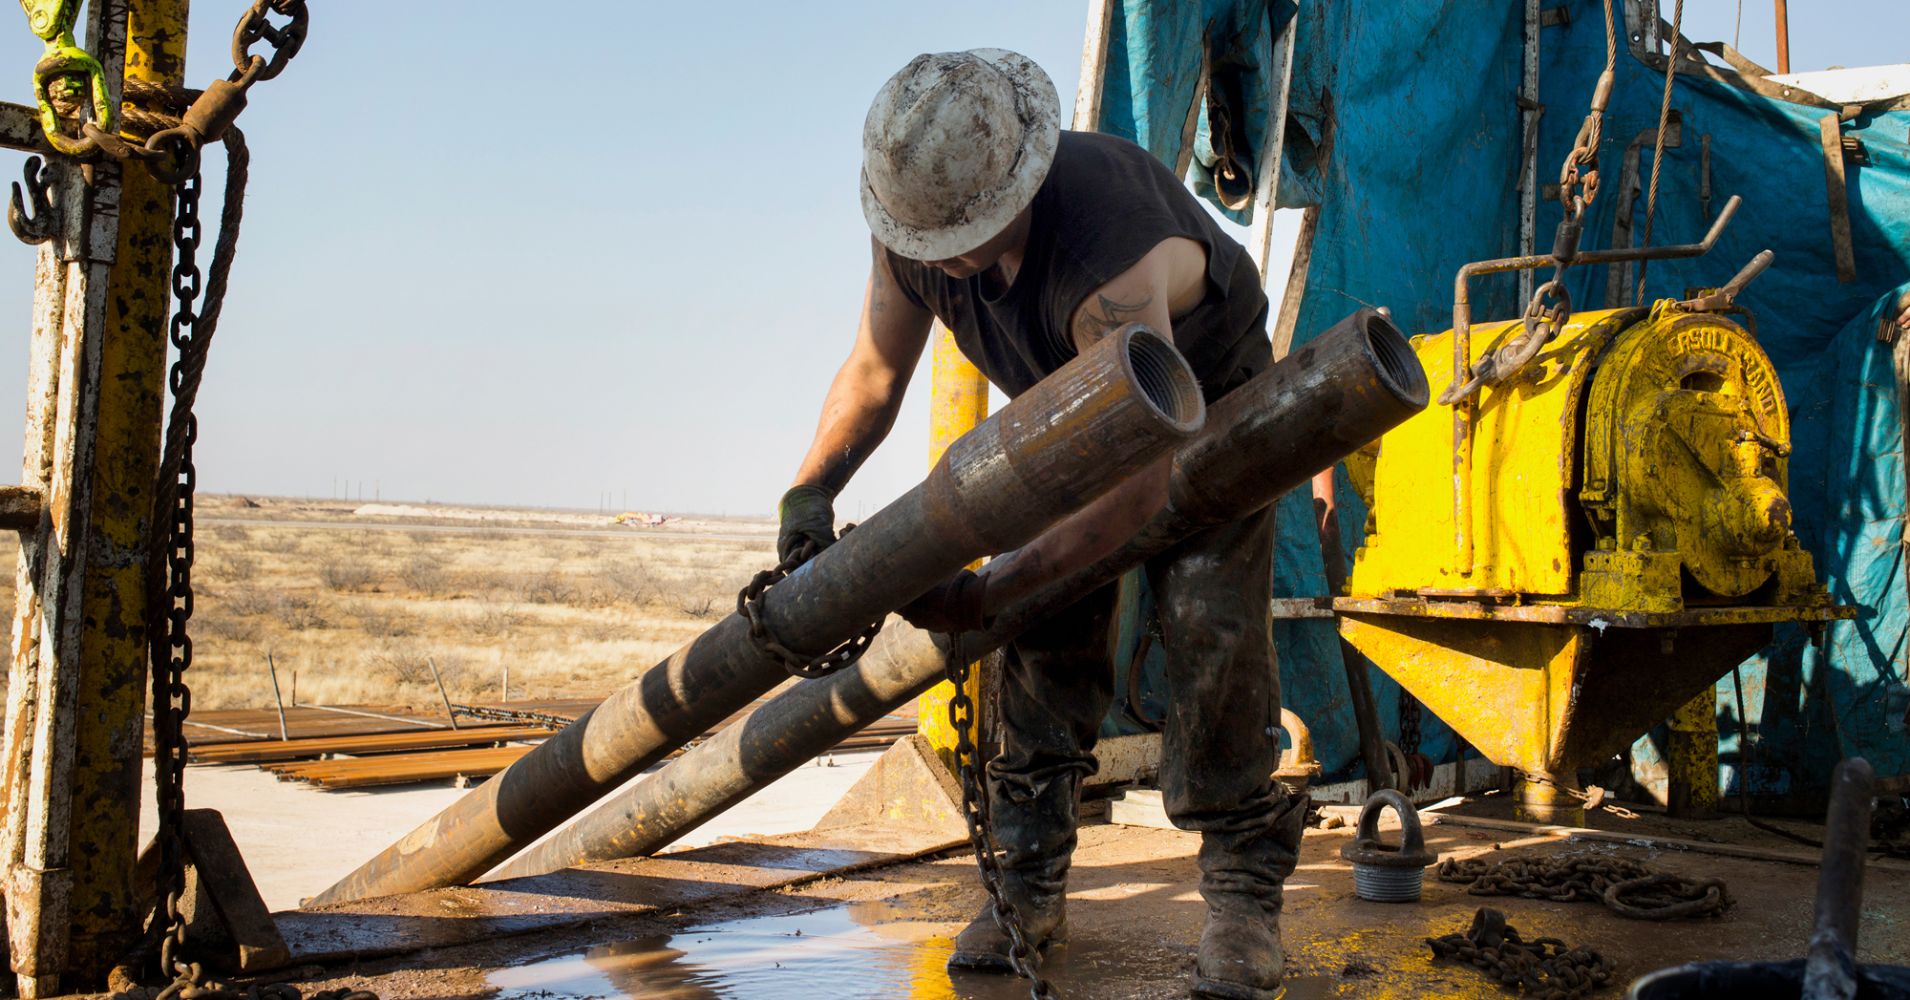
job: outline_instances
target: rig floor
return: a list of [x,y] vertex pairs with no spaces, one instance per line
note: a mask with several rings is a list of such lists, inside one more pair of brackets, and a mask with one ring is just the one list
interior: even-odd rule
[[[915,843],[904,854],[884,853],[872,828],[732,843],[543,876],[279,915],[308,987],[359,986],[388,999],[445,997],[886,998],[993,1000],[1027,995],[1026,987],[1004,977],[949,975],[943,967],[953,937],[984,899],[965,845]],[[1616,983],[1593,995],[1618,997],[1632,980],[1659,968],[1708,959],[1769,960],[1801,956],[1809,933],[1817,873],[1811,852],[1729,818],[1703,823],[1598,814],[1593,823],[1632,841],[1476,825],[1504,811],[1505,802],[1489,796],[1427,812],[1427,844],[1445,858],[1591,853],[1622,856],[1677,873],[1726,879],[1736,905],[1721,917],[1660,923],[1625,919],[1597,904],[1477,896],[1428,874],[1420,903],[1382,904],[1360,901],[1339,850],[1351,837],[1351,826],[1308,830],[1300,866],[1288,884],[1283,929],[1288,955],[1288,997],[1463,998],[1511,996],[1471,967],[1433,961],[1424,939],[1466,928],[1479,905],[1493,905],[1528,939],[1545,935],[1594,948],[1617,961]],[[1069,899],[1072,940],[1052,953],[1045,968],[1064,997],[1110,1000],[1185,996],[1205,908],[1197,893],[1196,836],[1173,830],[1097,823],[1083,828]],[[1866,884],[1862,961],[1910,964],[1910,862],[1874,858]],[[1793,823],[1806,836],[1822,828]]]

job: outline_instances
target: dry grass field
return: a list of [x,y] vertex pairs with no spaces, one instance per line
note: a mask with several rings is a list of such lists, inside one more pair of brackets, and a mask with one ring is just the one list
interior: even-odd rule
[[[703,520],[645,529],[613,526],[606,517],[425,508],[402,517],[353,515],[350,503],[200,497],[196,538],[193,690],[195,707],[259,707],[273,704],[267,657],[276,663],[285,698],[303,703],[405,705],[436,712],[440,703],[430,670],[436,664],[453,701],[499,701],[507,674],[511,699],[603,695],[669,653],[732,609],[736,590],[756,571],[774,562],[773,525],[764,520]],[[17,537],[0,532],[0,558],[11,569],[17,558]],[[6,572],[0,598],[12,618],[14,573]]]

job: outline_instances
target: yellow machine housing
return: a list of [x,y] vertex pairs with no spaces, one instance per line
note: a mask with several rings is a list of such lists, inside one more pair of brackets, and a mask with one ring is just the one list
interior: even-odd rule
[[[1527,815],[1552,820],[1572,814],[1572,772],[1620,750],[1769,641],[1771,623],[1838,617],[1792,530],[1786,491],[1790,427],[1773,365],[1750,332],[1723,314],[1677,311],[1661,306],[1580,313],[1513,378],[1482,390],[1462,423],[1449,406],[1431,406],[1383,438],[1369,479],[1352,466],[1368,504],[1367,536],[1338,609],[1343,635],[1494,762],[1519,768],[1546,786],[1527,797]],[[1432,385],[1451,384],[1453,349],[1451,332],[1413,340]],[[1521,330],[1518,321],[1476,325],[1470,342],[1475,363]]]

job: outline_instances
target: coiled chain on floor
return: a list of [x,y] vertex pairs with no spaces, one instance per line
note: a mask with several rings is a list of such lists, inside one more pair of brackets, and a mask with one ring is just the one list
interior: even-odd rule
[[[813,541],[807,541],[789,557],[770,569],[758,572],[738,594],[736,612],[748,621],[748,638],[761,654],[778,662],[791,675],[807,679],[826,677],[848,667],[860,659],[883,627],[884,619],[879,619],[867,626],[855,636],[820,656],[805,656],[784,646],[770,629],[763,608],[765,593],[815,556],[819,549]],[[841,533],[844,537],[854,528],[855,524],[845,524]]]
[[1442,861],[1435,871],[1439,881],[1468,885],[1468,894],[1480,896],[1508,896],[1564,902],[1583,901],[1600,903],[1622,916],[1645,920],[1664,920],[1720,915],[1733,904],[1725,882],[1716,878],[1688,878],[1623,858],[1582,856],[1511,858],[1496,862],[1475,859]]
[[1526,942],[1498,910],[1484,906],[1477,911],[1469,930],[1426,939],[1436,960],[1445,959],[1468,963],[1497,981],[1538,1000],[1572,1000],[1589,994],[1612,982],[1617,963],[1588,947],[1569,947],[1561,939],[1542,937]]
[[948,719],[957,736],[954,754],[962,791],[962,812],[983,885],[991,902],[993,917],[1010,942],[1007,958],[1015,973],[1029,983],[1030,1000],[1061,1000],[1053,985],[1039,974],[1039,957],[1027,939],[1017,907],[1003,894],[1001,863],[991,843],[989,802],[983,785],[976,736],[978,725],[975,704],[966,687],[972,669],[958,634],[948,637],[945,671],[953,692],[948,704]]

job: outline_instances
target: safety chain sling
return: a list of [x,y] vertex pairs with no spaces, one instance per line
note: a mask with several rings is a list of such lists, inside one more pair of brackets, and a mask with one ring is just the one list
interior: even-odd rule
[[1029,945],[1018,909],[1003,893],[1001,863],[991,844],[990,805],[982,779],[976,740],[977,712],[966,685],[972,668],[964,651],[959,633],[948,637],[945,676],[954,689],[948,704],[948,719],[956,734],[955,759],[962,790],[963,815],[982,881],[991,902],[994,919],[1011,941],[1007,959],[1017,975],[1028,981],[1031,1000],[1060,1000],[1060,996],[1050,982],[1039,975],[1039,957]]
[[[882,629],[885,619],[879,619],[867,626],[855,636],[820,656],[805,656],[787,648],[771,631],[763,612],[764,594],[820,552],[814,541],[806,541],[788,558],[769,569],[758,572],[737,595],[737,613],[748,621],[748,639],[763,655],[778,662],[792,676],[808,679],[823,678],[844,669],[859,660]],[[840,535],[846,536],[856,525],[844,524]]]

